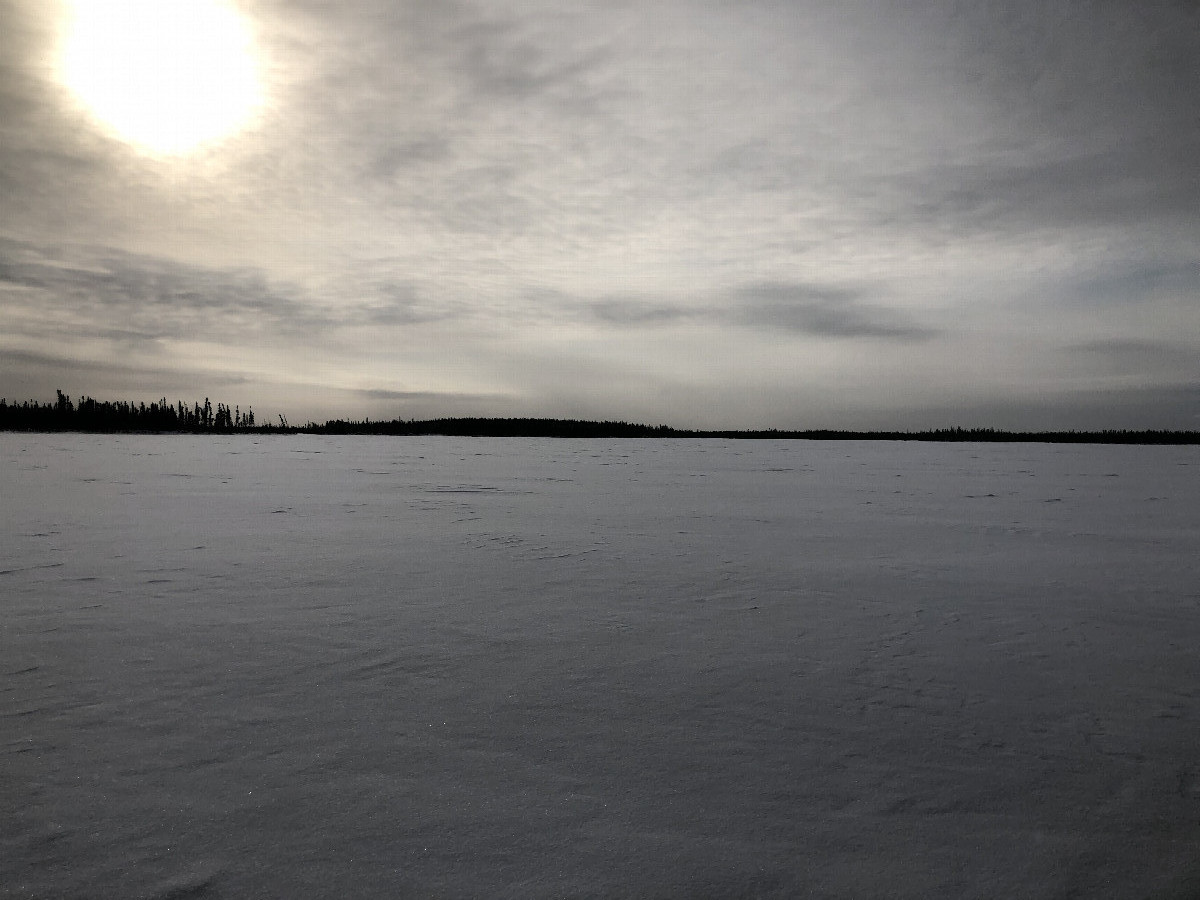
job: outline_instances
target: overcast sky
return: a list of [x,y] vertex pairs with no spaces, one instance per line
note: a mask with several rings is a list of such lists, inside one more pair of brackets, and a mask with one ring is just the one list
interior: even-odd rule
[[218,400],[291,420],[472,415],[614,418],[682,426],[819,427],[1200,428],[1200,6],[1191,2],[826,2],[822,0],[669,0],[637,2],[370,0],[244,0],[235,4],[251,35],[262,100],[244,125],[187,153],[158,154],[114,131],[61,77],[66,9],[49,0],[0,2],[0,397],[53,399],[55,389],[102,398]]

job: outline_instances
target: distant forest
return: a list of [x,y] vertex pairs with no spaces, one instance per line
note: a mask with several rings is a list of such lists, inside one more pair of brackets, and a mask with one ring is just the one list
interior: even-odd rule
[[423,435],[572,438],[714,438],[737,439],[870,440],[1151,444],[1200,444],[1200,431],[1132,430],[1011,432],[989,428],[949,428],[919,431],[767,430],[694,430],[612,421],[524,418],[444,418],[428,420],[353,421],[339,419],[293,427],[281,414],[277,422],[257,423],[253,411],[223,404],[168,402],[165,397],[149,404],[124,401],[98,401],[86,396],[75,402],[59,390],[55,402],[26,401],[11,404],[0,397],[0,431],[120,433],[306,434],[325,435]]
[[0,430],[41,431],[67,431],[109,433],[160,432],[223,432],[259,430],[252,409],[243,415],[238,407],[232,408],[220,403],[214,408],[208,398],[189,407],[180,401],[172,405],[164,398],[150,404],[121,401],[98,401],[86,396],[75,402],[60,390],[54,403],[40,403],[36,401],[8,404],[6,399],[0,399]]

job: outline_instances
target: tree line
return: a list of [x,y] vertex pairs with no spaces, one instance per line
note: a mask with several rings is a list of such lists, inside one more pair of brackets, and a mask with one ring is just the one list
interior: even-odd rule
[[664,425],[647,425],[617,421],[594,421],[566,419],[508,418],[468,418],[425,420],[357,421],[331,420],[322,425],[310,423],[301,430],[308,433],[336,435],[426,435],[512,437],[613,438],[712,438],[746,440],[782,439],[787,440],[876,440],[954,442],[1015,442],[1149,444],[1200,444],[1200,432],[1160,430],[1046,431],[1022,432],[983,428],[956,427],[915,431],[862,431],[822,429],[802,430],[763,429],[759,430],[709,430],[679,429]]
[[76,402],[59,390],[54,403],[31,401],[10,404],[0,397],[0,430],[33,431],[233,433],[237,432],[332,435],[423,435],[562,438],[684,438],[923,441],[948,442],[1016,442],[1142,444],[1200,444],[1200,432],[1161,430],[1045,431],[1007,431],[990,428],[949,428],[915,431],[783,430],[696,430],[625,422],[545,418],[501,418],[465,417],[422,420],[333,420],[293,427],[282,414],[278,424],[257,424],[252,408],[243,414],[239,408],[219,403],[214,407],[207,398],[188,407],[181,401],[171,404],[164,398],[150,404],[121,401],[98,401],[86,396]]
[[76,402],[60,390],[54,403],[40,403],[34,400],[10,404],[0,397],[0,429],[30,431],[137,432],[225,432],[259,430],[252,408],[244,414],[238,408],[219,403],[214,407],[207,396],[202,404],[196,402],[189,406],[180,401],[169,403],[165,397],[149,404],[126,401],[99,401],[85,395]]

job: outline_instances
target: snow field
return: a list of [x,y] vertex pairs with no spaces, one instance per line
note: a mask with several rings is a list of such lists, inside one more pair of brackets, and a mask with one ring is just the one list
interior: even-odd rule
[[0,835],[0,897],[1116,897],[1189,896],[1200,890],[1200,455],[1195,447],[809,442],[37,435],[0,434],[0,662],[4,821]]

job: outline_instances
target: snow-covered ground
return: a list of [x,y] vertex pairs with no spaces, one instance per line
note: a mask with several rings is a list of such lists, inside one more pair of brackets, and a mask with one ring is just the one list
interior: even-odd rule
[[52,898],[280,897],[1191,897],[1200,893],[1200,452],[1197,448],[967,444],[42,435],[0,434],[0,896]]

